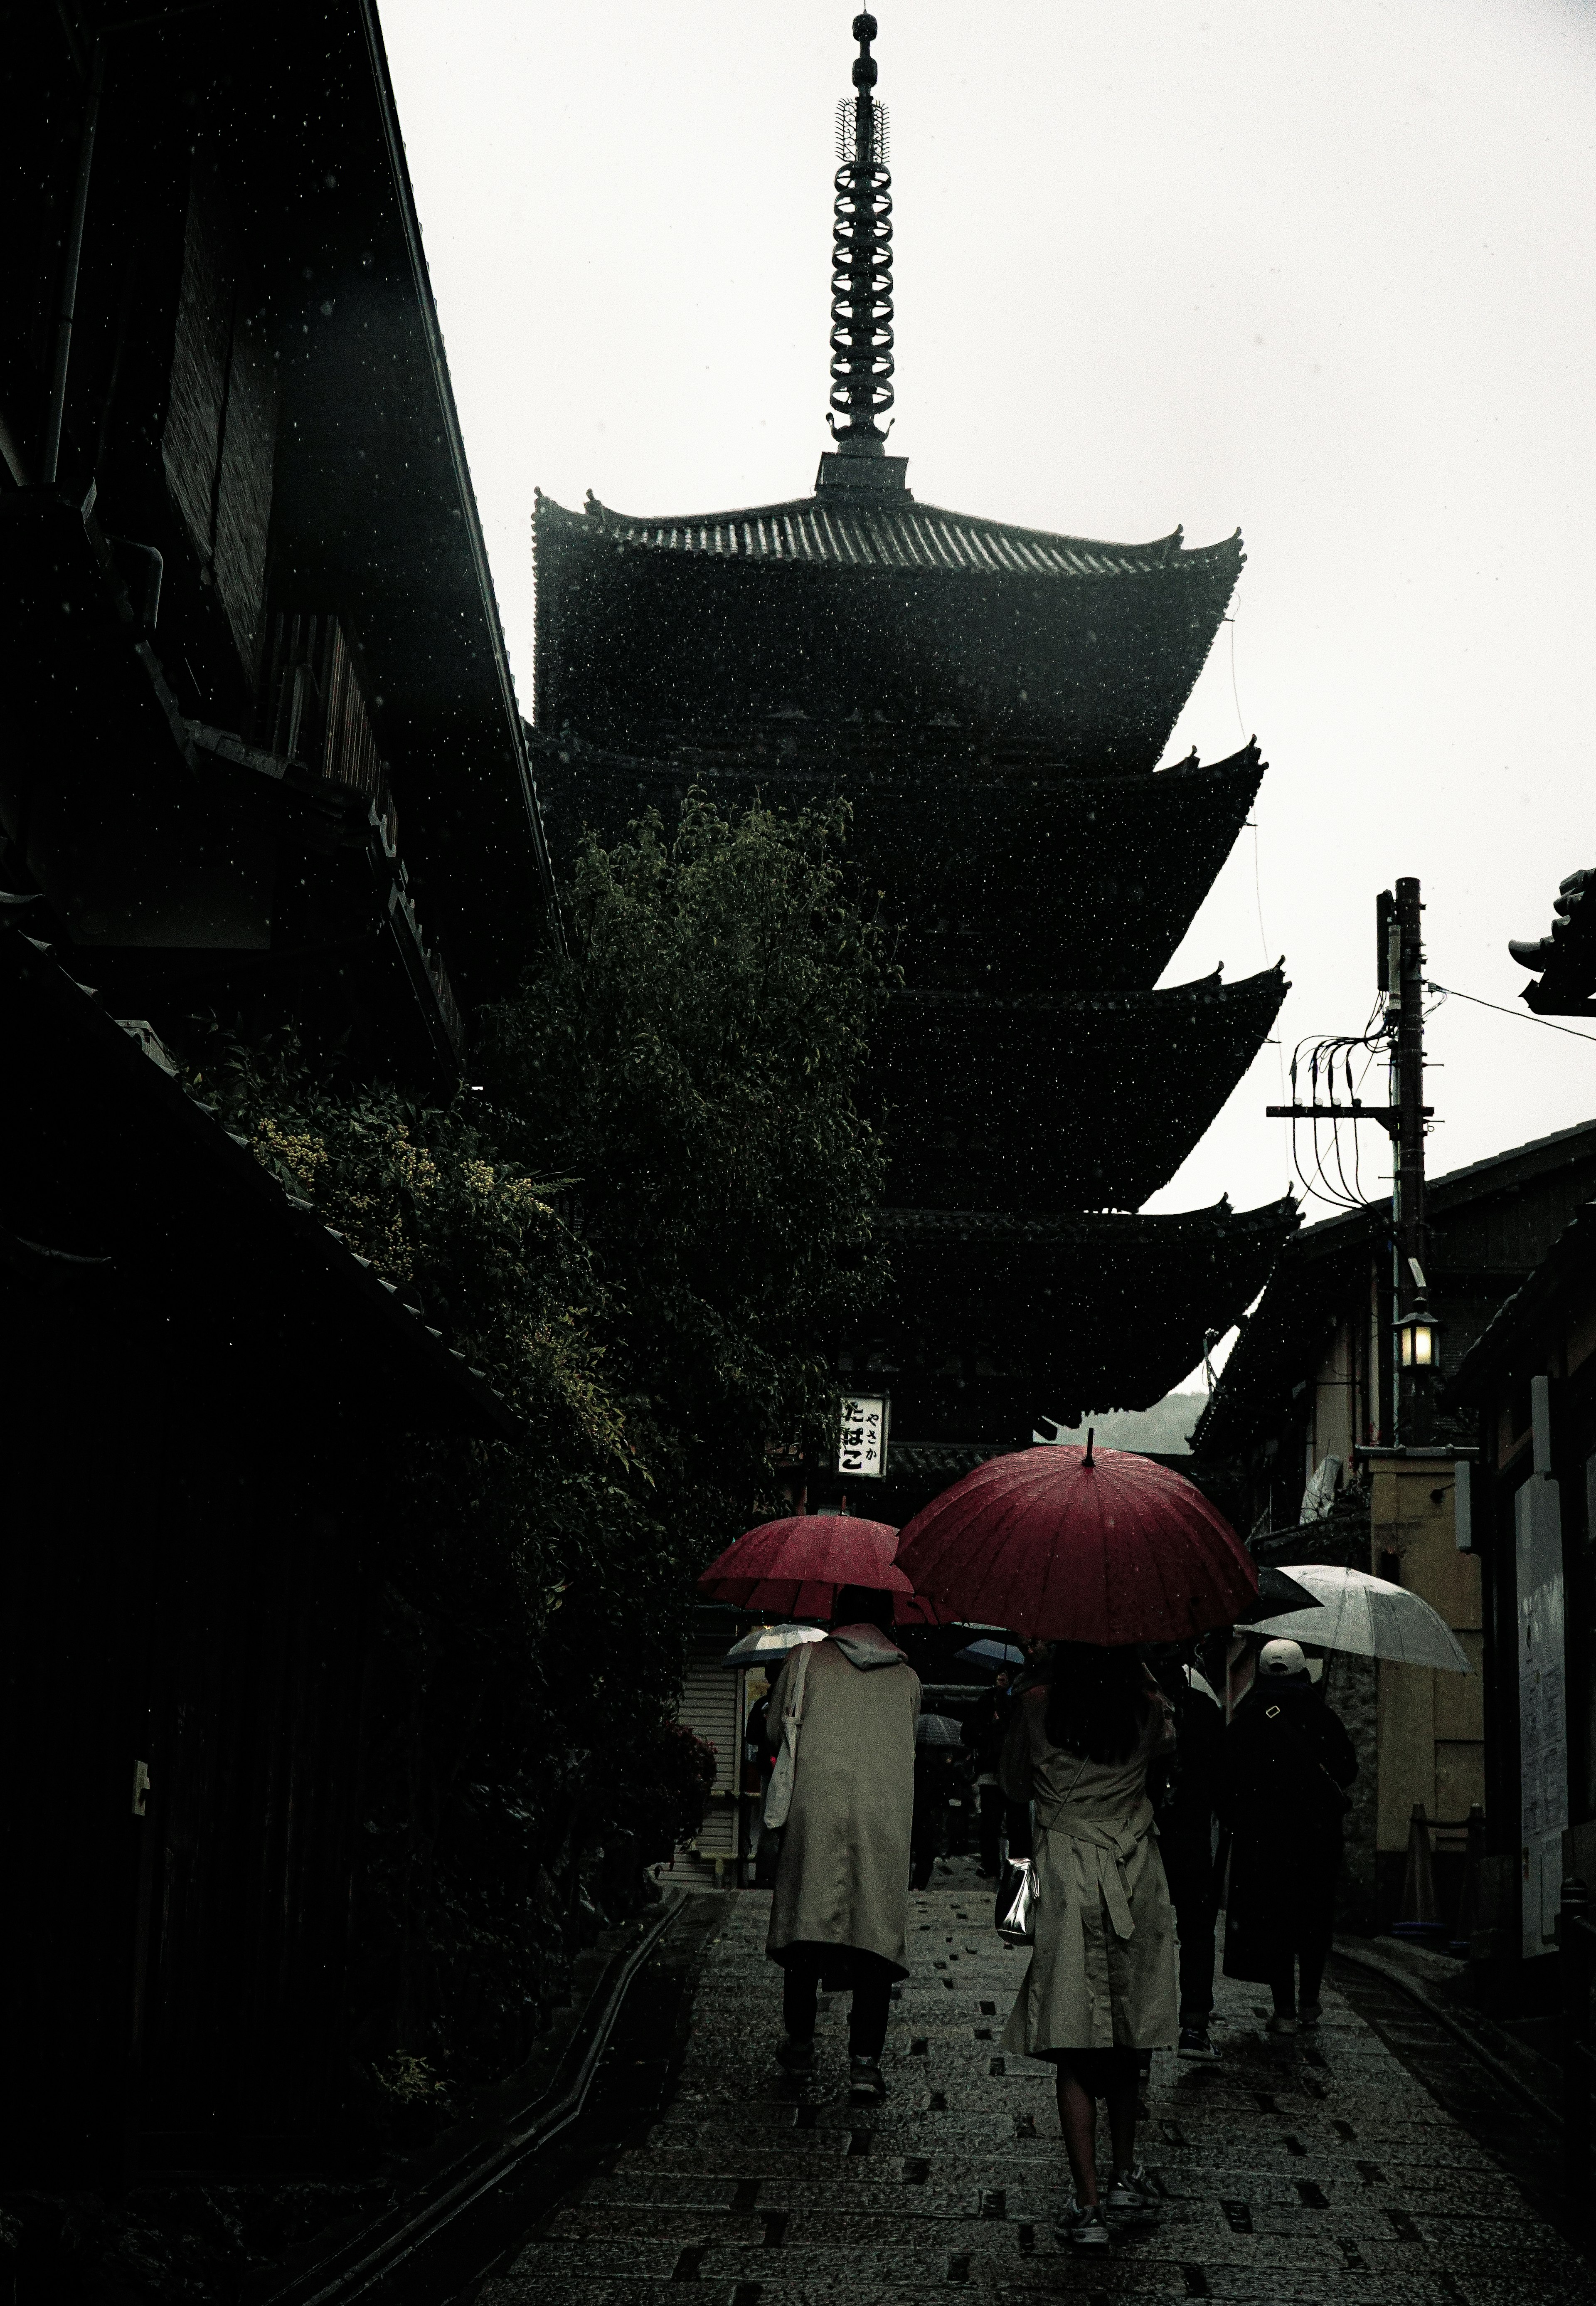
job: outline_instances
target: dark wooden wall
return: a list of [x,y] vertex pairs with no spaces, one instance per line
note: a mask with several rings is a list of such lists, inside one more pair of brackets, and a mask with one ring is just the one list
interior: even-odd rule
[[[10,1975],[17,1986],[8,2111],[13,2167],[322,2160],[346,2098],[345,1972],[361,1812],[362,1731],[385,1439],[294,1395],[292,1375],[267,1382],[247,1341],[91,1278],[55,1289],[22,1282],[7,1290],[1,1369],[11,1427],[4,1659],[6,1745],[13,1773]],[[133,1815],[135,1764],[151,1776],[146,1815]]]

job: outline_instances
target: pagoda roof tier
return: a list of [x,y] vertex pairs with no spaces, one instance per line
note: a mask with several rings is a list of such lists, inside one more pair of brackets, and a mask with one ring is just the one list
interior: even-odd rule
[[892,1443],[964,1443],[994,1437],[1024,1443],[1043,1418],[1074,1425],[1090,1412],[1149,1407],[1201,1362],[1207,1335],[1230,1328],[1260,1291],[1301,1215],[1290,1198],[1238,1213],[1224,1200],[1213,1208],[1169,1215],[1091,1214],[1026,1216],[965,1210],[885,1209],[877,1226],[892,1260],[892,1298],[870,1335],[849,1342],[851,1382],[891,1392]]
[[854,809],[848,853],[857,872],[901,933],[898,953],[912,986],[972,990],[996,983],[1013,992],[1110,985],[1150,987],[1167,965],[1245,821],[1265,770],[1256,743],[1214,764],[1196,761],[1135,778],[1075,778],[1036,765],[993,767],[899,756],[878,764],[819,764],[774,759],[719,766],[607,754],[572,740],[536,739],[537,777],[558,868],[568,874],[585,831],[612,843],[645,808],[658,808],[668,830],[687,790],[696,783],[730,814],[759,800],[791,813],[845,796]]
[[1061,993],[1047,998],[910,991],[893,995],[875,1038],[874,1080],[889,1109],[890,1200],[906,1205],[954,1209],[995,1204],[1020,1211],[1070,1209],[1133,1210],[1172,1178],[1237,1086],[1268,1032],[1288,987],[1279,965],[1227,986],[1218,976],[1154,992]]
[[1143,546],[1101,543],[957,515],[896,495],[829,502],[818,497],[736,512],[648,520],[619,515],[591,500],[581,516],[539,494],[533,519],[538,582],[536,678],[539,726],[627,751],[661,755],[684,739],[704,747],[747,746],[780,720],[794,730],[807,722],[838,749],[868,744],[873,729],[946,729],[992,750],[1097,773],[1131,773],[1153,768],[1208,654],[1244,560],[1240,536],[1188,551],[1179,532]]

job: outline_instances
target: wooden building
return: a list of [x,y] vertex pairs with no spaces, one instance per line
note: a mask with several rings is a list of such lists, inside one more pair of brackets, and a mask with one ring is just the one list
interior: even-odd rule
[[122,1014],[186,1013],[200,1004],[261,1020],[284,1015],[448,1076],[458,1059],[459,1007],[511,983],[550,891],[536,807],[372,10],[357,1],[263,12],[55,9],[18,10],[6,55],[13,124],[2,158],[7,229],[0,252],[0,644],[10,721],[0,774],[4,884],[77,952]]
[[1557,1999],[1556,1927],[1558,1897],[1566,1873],[1589,1882],[1596,1866],[1596,1699],[1589,1631],[1592,1616],[1592,1532],[1596,1526],[1596,1210],[1587,1200],[1468,1352],[1451,1382],[1452,1401],[1478,1418],[1480,1456],[1472,1480],[1468,1538],[1482,1582],[1491,1858],[1474,1921],[1474,1956],[1489,1969],[1501,2001],[1550,2007]]
[[[832,315],[832,446],[807,497],[736,511],[636,517],[589,498],[580,514],[538,497],[536,764],[559,867],[588,829],[611,839],[648,806],[670,820],[694,782],[728,807],[849,799],[861,885],[883,892],[908,977],[878,1037],[873,1088],[891,1111],[893,1301],[867,1332],[832,1340],[839,1386],[892,1398],[887,1473],[868,1510],[896,1522],[983,1456],[1028,1443],[1037,1419],[1151,1404],[1186,1374],[1257,1292],[1297,1217],[1293,1204],[1139,1216],[1211,1123],[1269,1030],[1286,988],[1282,971],[1164,987],[1157,983],[1245,820],[1264,769],[1255,745],[1220,763],[1156,766],[1225,612],[1243,561],[1239,535],[1191,550],[1179,531],[1147,544],[1102,543],[952,512],[917,501],[878,421],[892,398],[890,202],[871,17],[858,17],[854,98],[841,107]],[[844,1481],[814,1467],[809,1495],[835,1500]]]
[[387,2017],[348,1963],[373,1616],[392,1548],[394,1467],[408,1435],[515,1431],[488,1379],[277,1183],[183,1082],[180,1058],[197,1013],[252,1032],[273,1024],[426,1093],[456,1079],[465,1005],[505,988],[553,916],[537,806],[438,331],[374,10],[366,1],[166,12],[38,0],[7,16],[0,287],[0,996],[10,1063],[0,1152],[0,1353],[8,1411],[4,1723],[15,1783],[6,1916],[8,2168],[84,2182],[147,2167],[323,2159],[346,2148],[351,2062],[384,2047]]
[[1483,1805],[1493,1865],[1517,1850],[1516,1797],[1507,1799],[1493,1644],[1490,1577],[1467,1493],[1481,1440],[1455,1386],[1478,1384],[1482,1338],[1496,1335],[1504,1300],[1523,1287],[1596,1188],[1596,1122],[1509,1150],[1432,1181],[1428,1189],[1430,1302],[1438,1317],[1444,1407],[1430,1446],[1394,1447],[1390,1205],[1387,1200],[1304,1228],[1285,1244],[1260,1302],[1246,1321],[1191,1440],[1200,1473],[1234,1494],[1259,1558],[1280,1563],[1328,1561],[1366,1569],[1417,1591],[1446,1617],[1480,1670],[1471,1677],[1338,1659],[1332,1664],[1332,1697],[1359,1741],[1363,1764],[1349,1831],[1349,1864],[1361,1916],[1387,1924],[1397,1911],[1414,1804],[1438,1830],[1439,1888],[1454,1921],[1463,1885],[1463,1835],[1471,1806]]

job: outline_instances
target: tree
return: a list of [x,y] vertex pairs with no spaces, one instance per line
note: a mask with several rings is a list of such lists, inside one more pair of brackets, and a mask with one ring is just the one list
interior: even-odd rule
[[496,1106],[521,1159],[536,1168],[575,1177],[579,1224],[604,1285],[610,1368],[633,1431],[644,1434],[665,1510],[704,1559],[773,1500],[772,1455],[819,1439],[833,1410],[826,1335],[875,1302],[884,1277],[871,1231],[884,1169],[882,1140],[856,1101],[875,1018],[897,975],[880,924],[863,916],[843,876],[847,808],[787,818],[757,806],[730,823],[695,790],[669,837],[652,812],[612,850],[590,843],[579,859],[571,898],[572,957],[542,969],[486,1021],[484,1060]]
[[639,1895],[642,1869],[693,1832],[706,1794],[706,1749],[672,1726],[696,1569],[773,1500],[777,1454],[820,1427],[830,1406],[824,1333],[880,1287],[870,1242],[882,1147],[854,1106],[872,1019],[892,978],[880,934],[848,898],[839,856],[843,817],[783,819],[757,808],[731,824],[694,794],[670,840],[652,817],[615,850],[585,849],[572,891],[573,950],[479,1021],[485,1097],[465,1090],[444,1106],[317,1071],[290,1038],[250,1049],[218,1032],[191,1079],[255,1152],[499,1386],[522,1422],[520,1442],[414,1440],[397,1463],[368,1725],[367,1813],[356,1909],[363,2066],[425,2121],[442,2110],[440,2083],[481,2079],[516,2063],[568,1989],[570,1958],[599,1918]]

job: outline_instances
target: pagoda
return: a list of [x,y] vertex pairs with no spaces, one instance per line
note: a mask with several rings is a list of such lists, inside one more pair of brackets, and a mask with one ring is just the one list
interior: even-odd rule
[[1101,543],[919,504],[881,422],[892,403],[892,205],[885,109],[876,98],[875,18],[855,17],[854,95],[838,106],[829,447],[809,496],[736,511],[639,518],[589,498],[581,514],[536,498],[536,763],[557,867],[567,867],[585,829],[611,840],[650,805],[670,821],[694,783],[730,807],[850,800],[855,863],[895,923],[906,978],[876,1038],[875,1073],[893,1155],[881,1228],[891,1251],[892,1295],[869,1333],[833,1341],[839,1387],[891,1396],[889,1468],[867,1510],[896,1520],[971,1465],[1093,1409],[1148,1407],[1177,1383],[1255,1297],[1297,1216],[1293,1203],[1139,1215],[1204,1135],[1268,1033],[1287,988],[1281,966],[1238,981],[1157,984],[1247,817],[1264,770],[1256,742],[1218,763],[1156,766],[1223,620],[1244,559],[1240,536],[1189,550],[1180,531],[1146,544]]

